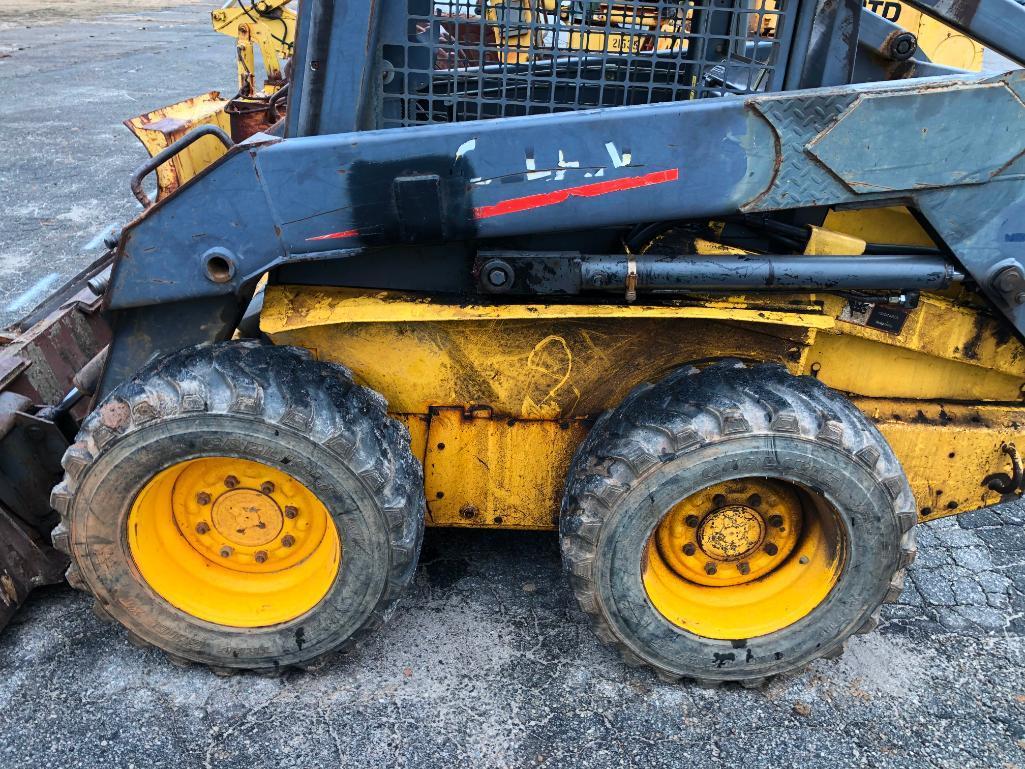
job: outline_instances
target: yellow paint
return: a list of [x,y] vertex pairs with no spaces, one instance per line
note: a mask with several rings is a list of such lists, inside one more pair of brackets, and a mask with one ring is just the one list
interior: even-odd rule
[[880,208],[846,211],[830,210],[823,224],[824,228],[846,234],[868,242],[935,247],[935,244],[924,229],[907,209],[902,207],[885,207]]
[[781,482],[750,478],[714,485],[680,502],[662,518],[648,544],[643,577],[647,595],[657,610],[673,624],[699,636],[718,639],[747,639],[778,631],[806,616],[828,596],[843,570],[847,537],[835,513],[821,500],[813,501],[811,493]]
[[436,409],[431,416],[424,466],[429,525],[537,529],[553,529],[563,486],[574,451],[589,429],[588,423],[577,421],[532,421],[496,419],[486,410],[466,415],[462,409]]
[[260,327],[278,344],[294,344],[314,350],[320,358],[348,365],[362,383],[386,395],[393,413],[426,414],[434,407],[490,407],[496,415],[521,419],[569,419],[593,416],[617,405],[639,381],[656,381],[683,363],[702,361],[711,356],[730,356],[751,360],[774,360],[795,366],[815,327],[834,326],[834,320],[810,312],[808,303],[798,303],[793,312],[765,308],[739,307],[729,302],[670,306],[562,305],[472,305],[411,295],[277,286],[267,290]]
[[[215,125],[230,134],[230,118],[224,110],[228,102],[215,91],[140,115],[125,122],[125,126],[142,142],[150,156],[155,155],[201,125]],[[225,154],[226,148],[216,137],[208,136],[200,139],[157,169],[158,200],[163,199]]]
[[1004,501],[999,493],[989,488],[988,483],[996,476],[1010,477],[1012,470],[1010,459],[1001,451],[1004,444],[1018,442],[1025,422],[1025,407],[1016,406],[945,403],[855,398],[854,403],[874,421],[894,450],[908,477],[922,518],[930,519],[974,510]]
[[[943,326],[908,331],[908,347],[899,346],[899,337],[872,339],[877,335],[881,337],[886,333],[851,324],[850,333],[819,333],[809,351],[803,373],[815,375],[827,385],[840,391],[875,397],[911,399],[943,399],[969,401],[993,401],[1014,402],[1021,399],[1023,380],[1022,374],[1003,373],[994,366],[987,368],[974,361],[955,358],[956,337],[948,343],[943,340]],[[1003,365],[1003,354],[990,348],[990,360],[996,359]]]
[[762,308],[734,304],[669,302],[658,305],[585,304],[517,304],[490,302],[469,303],[445,297],[394,291],[376,291],[359,289],[275,286],[268,289],[260,327],[269,335],[297,329],[338,324],[473,321],[632,319],[699,319],[722,320],[812,328],[833,328],[834,320],[816,313],[811,303],[799,306],[800,311],[781,310],[768,299]]
[[[1025,380],[1025,349],[1003,324],[980,309],[946,297],[924,295],[898,335],[843,320],[847,301],[834,295],[713,298],[665,306],[464,304],[409,294],[274,285],[267,290],[262,327],[276,343],[309,347],[319,358],[348,365],[359,381],[387,397],[391,411],[410,427],[414,452],[426,465],[431,524],[442,525],[549,528],[561,501],[566,469],[592,419],[616,405],[639,383],[657,381],[674,369],[727,357],[784,363],[793,373],[813,375],[840,391],[852,394],[860,408],[876,420],[906,468],[921,509],[932,515],[960,512],[994,503],[1000,496],[982,485],[982,480],[1009,469],[1000,444],[1014,440],[1025,421],[1025,406],[1018,405]],[[940,418],[941,401],[946,414],[965,413],[956,427]],[[949,401],[980,401],[975,407],[949,405]],[[462,516],[465,507],[476,508],[473,517]]]
[[859,238],[823,227],[809,226],[810,237],[804,252],[807,255],[859,255],[864,254],[867,245],[864,239]]
[[321,501],[307,488],[286,473],[257,462],[231,458],[204,458],[178,464],[153,477],[134,501],[126,524],[130,553],[143,579],[157,594],[188,615],[213,623],[233,627],[263,627],[289,621],[305,614],[322,600],[336,579],[341,557],[341,545],[335,524]]

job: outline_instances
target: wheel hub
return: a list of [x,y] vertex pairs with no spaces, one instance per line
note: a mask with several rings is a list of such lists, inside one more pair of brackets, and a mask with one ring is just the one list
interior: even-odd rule
[[224,493],[214,502],[211,512],[211,517],[214,528],[219,535],[232,544],[248,547],[257,547],[268,544],[278,536],[283,526],[284,516],[280,508],[272,498],[261,492],[249,489],[239,489]]
[[697,538],[699,547],[708,558],[719,561],[737,561],[749,555],[758,548],[764,538],[766,526],[764,521],[757,511],[745,506],[731,505],[714,511],[707,515],[700,525]]

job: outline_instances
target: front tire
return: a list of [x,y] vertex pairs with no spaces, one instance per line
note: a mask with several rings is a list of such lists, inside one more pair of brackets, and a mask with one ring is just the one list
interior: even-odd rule
[[98,610],[125,625],[133,640],[161,647],[174,659],[202,663],[222,672],[236,669],[277,670],[304,666],[329,652],[350,646],[385,622],[412,577],[422,540],[424,507],[422,470],[410,451],[408,430],[388,416],[382,397],[354,384],[345,368],[311,360],[305,351],[241,341],[196,347],[162,359],[113,391],[84,423],[77,440],[64,457],[65,479],[52,493],[52,505],[63,515],[53,543],[72,557],[68,582],[93,594]]
[[574,458],[563,504],[561,538],[564,562],[579,602],[601,638],[619,649],[628,663],[650,665],[666,680],[689,678],[706,684],[733,681],[754,685],[773,675],[797,669],[815,658],[839,654],[848,636],[875,628],[880,604],[899,597],[906,567],[914,557],[915,502],[898,460],[877,429],[846,399],[812,379],[792,377],[782,366],[729,363],[679,371],[657,385],[635,390],[619,408],[601,418]]

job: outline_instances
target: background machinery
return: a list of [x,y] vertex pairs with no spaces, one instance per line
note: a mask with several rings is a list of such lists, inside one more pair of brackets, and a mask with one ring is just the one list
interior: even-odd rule
[[[914,523],[1020,498],[1025,474],[1016,442],[1025,418],[1024,76],[978,76],[982,46],[1021,61],[1025,10],[1012,0],[867,4],[851,0],[656,0],[607,3],[563,0],[403,0],[389,4],[303,0],[295,11],[274,1],[222,8],[213,20],[238,40],[240,93],[226,103],[211,95],[129,121],[152,154],[131,181],[145,212],[110,240],[111,251],[8,333],[0,398],[0,578],[8,617],[33,586],[61,579],[94,595],[96,611],[177,659],[223,671],[299,668],[372,632],[387,620],[415,568],[424,525],[559,530],[568,579],[600,638],[665,678],[752,684],[841,650],[848,636],[874,629],[881,603],[897,598],[914,551]],[[256,91],[257,47],[269,77]],[[157,171],[157,203],[143,185]]]

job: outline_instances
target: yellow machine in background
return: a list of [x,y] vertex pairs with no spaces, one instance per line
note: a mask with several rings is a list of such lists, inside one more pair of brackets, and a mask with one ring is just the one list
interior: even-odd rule
[[[244,0],[235,1],[211,13],[212,29],[235,40],[239,92],[230,99],[224,99],[217,90],[124,121],[152,157],[200,125],[215,125],[238,142],[267,127],[286,112],[287,63],[293,54],[297,16],[290,7],[292,0],[257,0],[249,4]],[[157,199],[163,199],[226,153],[223,144],[212,137],[204,137],[157,169]],[[257,50],[263,65],[263,84],[257,85]]]
[[984,48],[975,41],[903,3],[892,0],[863,0],[864,7],[890,21],[898,24],[917,36],[920,50],[931,60],[936,63],[967,70],[980,71],[983,65]]

